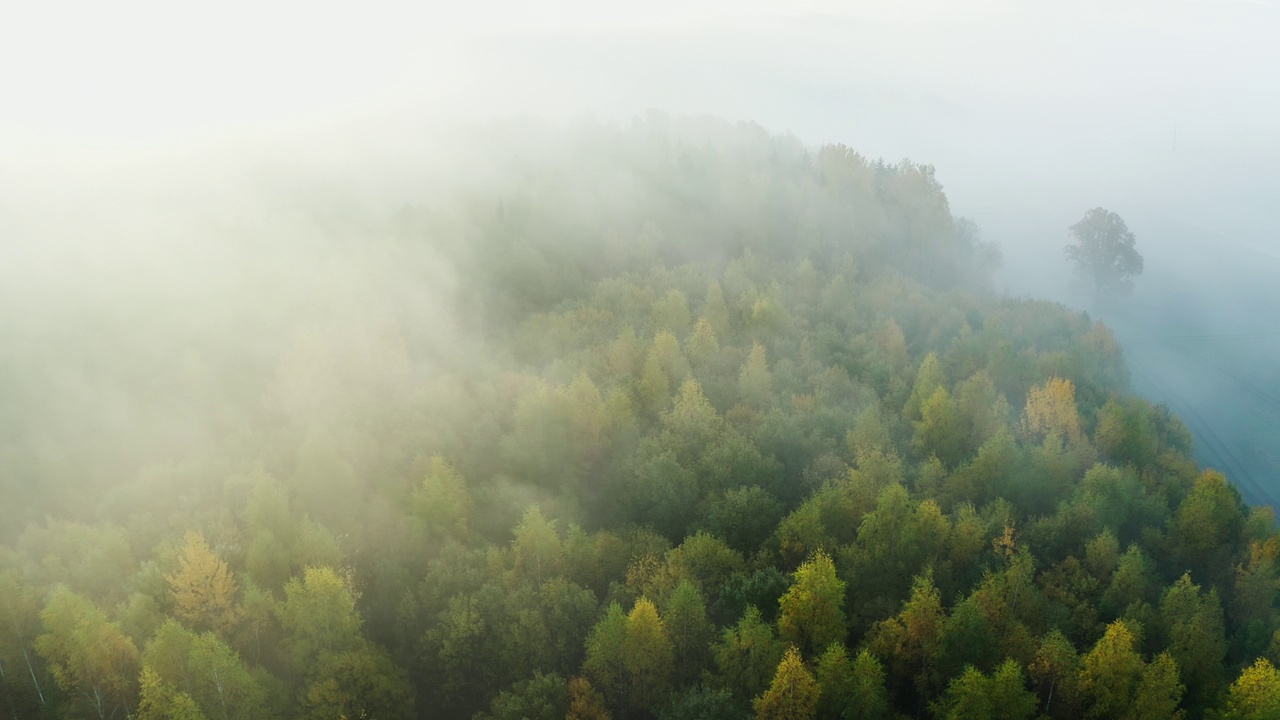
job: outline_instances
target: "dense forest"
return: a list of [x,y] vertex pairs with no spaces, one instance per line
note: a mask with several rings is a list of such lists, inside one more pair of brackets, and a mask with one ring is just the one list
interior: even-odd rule
[[226,219],[210,237],[246,253],[256,269],[215,311],[93,302],[45,316],[4,315],[0,384],[0,716],[16,718],[472,718],[476,720],[816,718],[1280,718],[1280,541],[1270,509],[1250,508],[1224,475],[1196,467],[1187,427],[1167,409],[1130,395],[1123,354],[1105,325],[1052,302],[1001,297],[990,286],[1000,255],[969,221],[954,216],[932,166],[869,160],[846,146],[810,147],[751,125],[650,115],[623,125],[487,127],[453,180],[424,183],[415,199],[387,208],[327,182],[275,194],[268,206],[317,230],[305,242],[269,243],[270,228]]

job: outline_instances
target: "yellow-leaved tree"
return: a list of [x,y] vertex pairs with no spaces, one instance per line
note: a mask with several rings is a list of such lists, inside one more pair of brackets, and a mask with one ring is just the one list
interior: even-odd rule
[[223,632],[234,623],[236,615],[235,599],[237,590],[236,582],[226,563],[212,551],[202,534],[198,532],[188,532],[179,555],[179,569],[173,574],[166,576],[174,596],[176,615],[196,629]]
[[762,695],[753,701],[757,720],[812,720],[816,715],[820,691],[817,681],[805,666],[797,649],[793,646],[788,649],[780,663],[770,688]]
[[1048,379],[1044,385],[1032,388],[1028,392],[1023,421],[1023,430],[1028,435],[1040,439],[1056,434],[1061,441],[1073,447],[1080,447],[1084,442],[1084,437],[1080,427],[1078,412],[1075,400],[1075,386],[1069,379],[1054,377]]

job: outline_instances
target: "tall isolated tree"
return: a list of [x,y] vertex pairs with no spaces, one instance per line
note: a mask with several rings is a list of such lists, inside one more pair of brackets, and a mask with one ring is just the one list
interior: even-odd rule
[[1118,214],[1099,207],[1088,211],[1081,220],[1068,228],[1075,241],[1065,248],[1067,258],[1076,264],[1077,271],[1092,284],[1097,300],[1107,302],[1126,296],[1132,291],[1133,278],[1143,272],[1143,257],[1135,250],[1135,237]]

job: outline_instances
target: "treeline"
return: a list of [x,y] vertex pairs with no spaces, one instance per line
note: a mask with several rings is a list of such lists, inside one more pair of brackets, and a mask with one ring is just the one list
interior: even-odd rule
[[[1166,409],[1127,395],[1122,353],[1105,327],[1054,304],[993,297],[986,281],[998,257],[969,222],[953,218],[931,167],[871,162],[840,146],[813,151],[750,126],[651,117],[623,128],[540,129],[489,159],[499,180],[462,182],[455,196],[401,209],[334,256],[352,262],[381,293],[353,292],[351,306],[316,310],[272,346],[271,362],[224,367],[212,348],[200,380],[240,377],[217,411],[217,437],[161,462],[112,455],[110,443],[66,448],[56,463],[30,432],[6,437],[10,491],[8,541],[0,550],[0,711],[16,717],[629,719],[810,718],[1270,718],[1280,713],[1279,542],[1270,510],[1248,508],[1224,476],[1195,467],[1188,430]],[[438,278],[441,261],[457,269],[446,308],[425,304],[401,280]],[[77,499],[78,477],[66,472],[108,459],[121,475]],[[16,367],[38,379],[41,362]]]

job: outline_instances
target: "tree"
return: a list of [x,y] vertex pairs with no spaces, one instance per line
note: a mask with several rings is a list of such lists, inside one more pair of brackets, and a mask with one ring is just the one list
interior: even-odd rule
[[1038,683],[1044,706],[1044,714],[1054,717],[1073,718],[1079,716],[1075,709],[1079,696],[1077,683],[1080,666],[1080,659],[1075,648],[1060,630],[1054,629],[1043,638],[1033,660],[1028,668],[1032,678]]
[[238,654],[211,632],[198,635],[170,618],[158,630],[146,647],[142,657],[144,668],[142,679],[144,702],[147,697],[148,672],[156,676],[152,681],[151,696],[158,713],[166,702],[178,706],[184,697],[193,702],[203,716],[211,720],[250,719],[266,717],[266,691],[241,660]]
[[586,641],[586,654],[583,670],[600,690],[616,705],[622,704],[626,678],[625,655],[627,628],[627,616],[618,603],[614,602],[608,608],[603,618],[595,625]]
[[669,689],[674,659],[674,648],[656,608],[647,598],[640,597],[626,620],[623,650],[623,664],[628,676],[630,691],[630,705],[635,708],[653,710]]
[[811,720],[815,717],[820,693],[818,685],[812,674],[805,667],[798,651],[792,646],[787,651],[779,665],[770,688],[753,702],[756,713],[756,720]]
[[883,666],[879,659],[864,648],[854,660],[852,672],[852,689],[853,703],[845,707],[843,715],[844,720],[881,720],[889,716],[890,705],[885,685],[885,674]]
[[421,522],[424,532],[431,541],[439,542],[448,537],[461,540],[467,537],[472,505],[472,500],[464,480],[441,456],[437,455],[430,459],[426,473],[413,493],[411,500],[414,515]]
[[[327,720],[331,718],[385,718],[389,720],[406,720],[414,716],[414,693],[408,679],[384,651],[370,643],[364,642],[351,651],[325,655],[309,674],[313,678],[299,700],[300,717],[304,720]],[[239,714],[230,717],[245,717]]]
[[127,714],[135,694],[135,683],[139,670],[139,653],[133,641],[124,635],[116,624],[109,621],[107,615],[90,601],[61,586],[54,590],[40,616],[46,631],[35,640],[35,649],[47,662],[57,684],[72,697],[74,716],[108,718],[123,710]]
[[784,653],[784,643],[777,638],[771,626],[762,620],[759,610],[753,605],[749,605],[741,620],[735,625],[724,630],[720,641],[713,650],[719,684],[734,691],[750,697],[763,691]]
[[780,601],[779,628],[783,636],[797,646],[815,653],[832,643],[843,642],[847,633],[845,617],[843,610],[845,583],[837,578],[834,563],[824,551],[818,551],[812,558],[797,569],[793,583]]
[[[499,693],[491,700],[489,711],[475,714],[474,720],[562,720],[569,715],[572,702],[569,689],[563,678],[556,674],[546,674],[535,672],[532,678],[518,682],[509,689]],[[375,714],[360,715],[342,715],[338,717],[382,717]]]
[[513,576],[517,579],[540,585],[547,579],[558,575],[563,561],[563,546],[556,527],[556,521],[547,519],[536,505],[531,505],[526,510],[521,521],[514,530],[514,537],[511,546]]
[[913,682],[919,696],[929,696],[937,686],[936,665],[940,652],[946,618],[939,591],[934,584],[932,570],[928,569],[914,579],[910,596],[896,616],[876,623],[870,632],[869,647],[879,657],[886,658],[890,675],[896,683]]
[[286,598],[278,611],[281,623],[289,635],[291,650],[296,669],[306,675],[325,654],[353,650],[361,644],[360,628],[362,620],[356,609],[356,598],[345,580],[330,567],[307,568],[302,578],[294,578],[285,587]]
[[1081,446],[1085,441],[1081,430],[1075,398],[1075,386],[1070,380],[1056,377],[1051,377],[1043,385],[1031,388],[1028,393],[1022,426],[1025,433],[1033,438],[1042,439],[1054,434],[1058,435],[1060,439],[1074,446]]
[[1077,271],[1092,283],[1096,298],[1101,301],[1111,301],[1127,295],[1132,291],[1132,278],[1143,273],[1143,257],[1135,250],[1135,238],[1119,215],[1111,211],[1099,207],[1088,211],[1081,220],[1068,228],[1075,241],[1065,248],[1067,258],[1076,264]]
[[1269,720],[1280,716],[1280,673],[1267,658],[1260,658],[1243,671],[1240,676],[1230,687],[1227,703],[1228,711],[1223,717],[1233,720]]
[[206,720],[206,716],[201,711],[193,699],[187,694],[176,690],[149,667],[144,666],[140,678],[140,699],[137,720]]
[[933,454],[948,467],[957,467],[964,458],[966,449],[965,444],[968,428],[953,399],[945,387],[939,385],[921,406],[921,420],[911,422],[914,432],[912,439],[912,447],[923,459]]
[[1093,701],[1088,716],[1106,718],[1122,717],[1130,707],[1145,666],[1144,662],[1135,649],[1137,637],[1125,622],[1118,620],[1110,625],[1095,646],[1083,659],[1079,680],[1081,689],[1086,696]]
[[585,677],[576,677],[569,680],[567,688],[569,693],[570,705],[569,710],[564,720],[611,720],[611,716],[606,707],[602,696],[594,689]]
[[989,678],[972,666],[965,667],[962,673],[950,683],[936,709],[937,717],[947,720],[978,720],[989,719],[1026,720],[1034,716],[1038,703],[1035,694],[1025,689],[1025,680],[1021,668],[1016,661],[1008,659]]
[[993,720],[994,714],[989,691],[989,680],[977,669],[970,665],[965,667],[961,675],[951,681],[935,712],[935,716],[943,720],[959,720],[963,719],[982,720]]
[[674,646],[676,676],[680,678],[698,678],[708,662],[708,651],[715,629],[707,618],[705,601],[695,585],[687,579],[681,581],[666,602],[664,613],[667,629]]
[[845,646],[841,643],[831,643],[817,661],[815,674],[820,690],[819,704],[817,710],[818,717],[825,719],[840,718],[845,709],[854,702],[853,671],[853,663],[849,657]]
[[198,629],[222,632],[228,629],[235,620],[235,599],[237,585],[226,563],[211,550],[202,535],[197,532],[188,532],[179,557],[179,570],[166,578],[173,592],[176,615]]
[[720,353],[720,346],[714,329],[707,317],[703,317],[698,320],[692,333],[687,342],[687,354],[693,365],[699,368],[707,366]]
[[1227,649],[1222,608],[1215,588],[1203,593],[1199,586],[1192,583],[1188,572],[1165,591],[1160,604],[1159,625],[1170,656],[1175,661],[1192,701],[1206,702],[1218,692],[1223,682],[1223,664]]
[[772,377],[767,364],[764,346],[757,342],[753,346],[747,361],[743,365],[739,374],[739,394],[743,402],[750,406],[762,409],[767,406],[772,390]]
[[[30,680],[31,686],[29,693],[33,711],[37,702],[41,706],[46,704],[45,694],[33,655],[29,652],[39,627],[40,599],[35,589],[23,585],[15,572],[0,570],[0,663],[18,664],[18,659],[13,653],[20,657],[25,676]],[[15,702],[7,694],[13,686],[4,666],[0,666],[0,684],[6,688],[6,698],[11,703]]]
[[1198,578],[1226,586],[1233,569],[1233,554],[1239,546],[1245,519],[1242,501],[1238,492],[1221,473],[1205,469],[1177,510],[1170,527],[1170,541],[1176,557]]
[[1128,717],[1134,720],[1179,720],[1182,716],[1178,708],[1185,688],[1179,680],[1179,671],[1177,663],[1168,653],[1161,653],[1145,668],[1137,687],[1135,697]]

